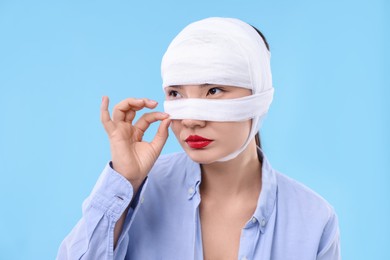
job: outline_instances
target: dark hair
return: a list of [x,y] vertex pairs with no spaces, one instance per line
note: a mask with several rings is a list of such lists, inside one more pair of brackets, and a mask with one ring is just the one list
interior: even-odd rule
[[[260,36],[264,42],[268,51],[270,51],[269,45],[265,37],[261,32],[260,30],[255,27],[256,26],[251,25],[253,28]],[[262,148],[261,143],[260,133],[258,132],[255,136],[256,145],[261,148]]]
[[269,45],[265,37],[260,30],[255,27],[256,26],[251,25],[261,37],[265,44],[268,51],[270,51]]

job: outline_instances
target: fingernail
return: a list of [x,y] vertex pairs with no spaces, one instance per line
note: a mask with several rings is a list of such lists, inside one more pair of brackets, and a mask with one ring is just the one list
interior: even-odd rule
[[148,101],[152,103],[154,104],[157,104],[157,101],[151,100]]

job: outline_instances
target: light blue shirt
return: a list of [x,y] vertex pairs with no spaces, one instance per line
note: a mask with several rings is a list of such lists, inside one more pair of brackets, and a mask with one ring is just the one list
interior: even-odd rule
[[[122,176],[107,165],[90,195],[83,203],[83,217],[61,244],[57,259],[119,259],[154,260],[159,259],[180,260],[203,259],[201,231],[199,216],[199,205],[201,200],[199,189],[201,174],[200,165],[194,162],[183,152],[159,157],[139,193],[134,195],[131,184]],[[259,149],[259,153],[263,159],[262,168],[262,188],[254,214],[247,222],[241,233],[238,259],[285,260],[340,260],[339,232],[337,218],[333,209],[324,199],[303,185],[272,169],[266,158]],[[113,237],[115,224],[132,200],[133,196],[136,196],[126,218],[116,249],[113,249]]]

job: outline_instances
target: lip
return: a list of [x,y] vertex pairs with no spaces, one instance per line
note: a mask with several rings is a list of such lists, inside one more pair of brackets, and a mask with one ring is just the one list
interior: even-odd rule
[[208,139],[201,136],[195,135],[189,135],[185,140],[186,143],[192,148],[196,149],[200,149],[205,147],[209,145],[213,140]]

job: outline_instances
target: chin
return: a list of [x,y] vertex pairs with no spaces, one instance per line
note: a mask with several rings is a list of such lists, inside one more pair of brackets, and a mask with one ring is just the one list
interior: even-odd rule
[[189,157],[195,162],[201,164],[210,164],[215,162],[221,158],[222,158],[226,155],[219,155],[213,154],[213,157],[210,153],[210,151],[200,149],[198,150],[194,150],[184,149],[184,150]]
[[213,163],[214,161],[208,159],[208,160],[200,158],[196,158],[192,157],[189,155],[189,156],[192,160],[193,161],[197,163],[205,165]]

